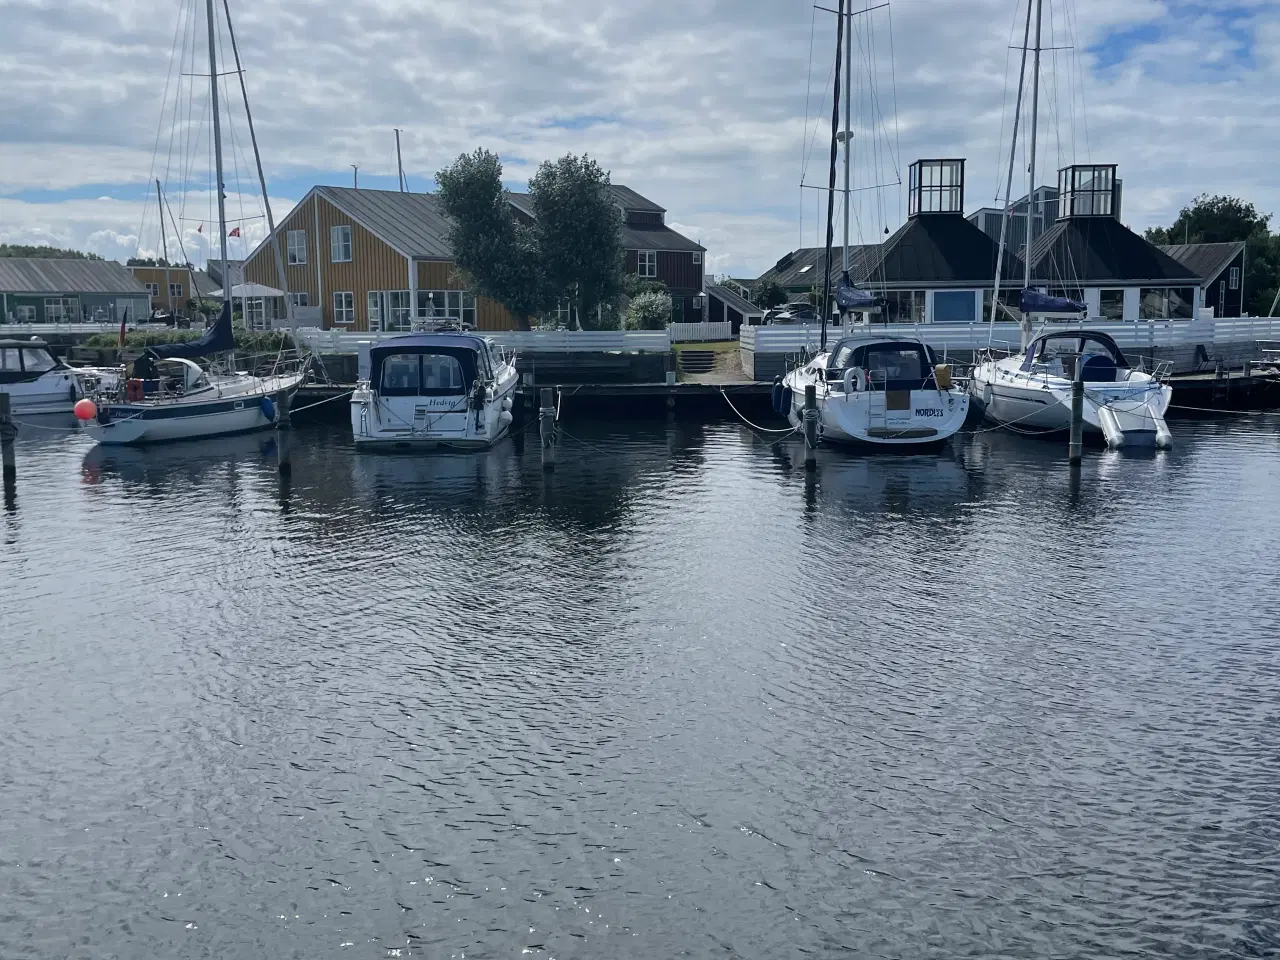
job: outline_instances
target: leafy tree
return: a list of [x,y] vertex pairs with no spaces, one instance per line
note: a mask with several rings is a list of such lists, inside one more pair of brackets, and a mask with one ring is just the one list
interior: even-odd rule
[[643,292],[632,298],[628,308],[625,324],[626,328],[632,330],[663,330],[671,318],[673,306],[672,299],[666,292]]
[[659,280],[642,278],[635,274],[624,273],[622,284],[622,294],[624,298],[633,298],[642,293],[661,293],[667,290],[666,284]]
[[574,305],[577,319],[586,327],[598,327],[597,307],[615,301],[623,292],[623,252],[620,214],[611,196],[609,174],[585,154],[580,157],[570,154],[554,162],[544,162],[530,181],[529,192],[535,219],[532,229],[547,281],[555,296],[569,299]]
[[753,303],[766,310],[787,302],[787,294],[779,284],[772,280],[765,279],[756,283],[751,292]]
[[1157,244],[1210,243],[1246,241],[1246,261],[1244,266],[1245,312],[1264,316],[1271,307],[1280,279],[1280,236],[1273,236],[1269,229],[1271,214],[1260,214],[1254,204],[1235,197],[1203,194],[1183,209],[1169,228],[1153,227],[1144,232],[1148,240]]
[[0,257],[9,258],[73,259],[82,260],[102,260],[103,258],[97,254],[43,245],[7,244],[0,244]]
[[528,318],[541,312],[553,303],[533,229],[516,222],[501,182],[502,167],[497,155],[482,148],[470,154],[464,154],[436,175],[440,199],[451,221],[449,238],[458,269],[473,292],[501,303],[516,317],[524,329],[528,329]]

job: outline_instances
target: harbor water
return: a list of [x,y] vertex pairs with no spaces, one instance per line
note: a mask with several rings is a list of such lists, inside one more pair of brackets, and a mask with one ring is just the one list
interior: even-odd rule
[[1170,453],[1089,451],[1076,479],[1066,467],[1066,445],[991,432],[970,435],[939,456],[858,456],[824,449],[810,482],[799,443],[769,444],[735,423],[569,424],[554,473],[543,475],[536,441],[473,456],[357,456],[341,424],[295,430],[292,479],[281,486],[270,434],[140,451],[95,449],[77,435],[24,429],[17,445],[19,488],[0,516],[0,950],[3,958],[616,958],[1276,956],[1279,952],[1280,608],[1279,416],[1176,423]]

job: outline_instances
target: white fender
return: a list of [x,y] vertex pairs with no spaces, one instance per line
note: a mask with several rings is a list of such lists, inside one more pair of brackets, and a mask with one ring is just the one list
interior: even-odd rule
[[868,388],[866,374],[862,367],[851,367],[845,370],[843,381],[843,387],[846,395],[856,392],[865,392]]

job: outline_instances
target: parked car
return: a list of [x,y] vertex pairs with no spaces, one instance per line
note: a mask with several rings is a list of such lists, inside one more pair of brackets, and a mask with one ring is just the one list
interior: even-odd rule
[[813,323],[817,321],[817,312],[813,305],[807,301],[795,301],[768,310],[764,317],[764,324],[771,324]]

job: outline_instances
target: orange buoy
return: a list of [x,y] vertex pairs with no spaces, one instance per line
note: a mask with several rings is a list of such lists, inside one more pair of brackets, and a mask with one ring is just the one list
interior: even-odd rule
[[73,409],[74,414],[77,419],[83,421],[89,421],[95,419],[97,415],[97,408],[95,403],[89,399],[85,398],[76,402]]

